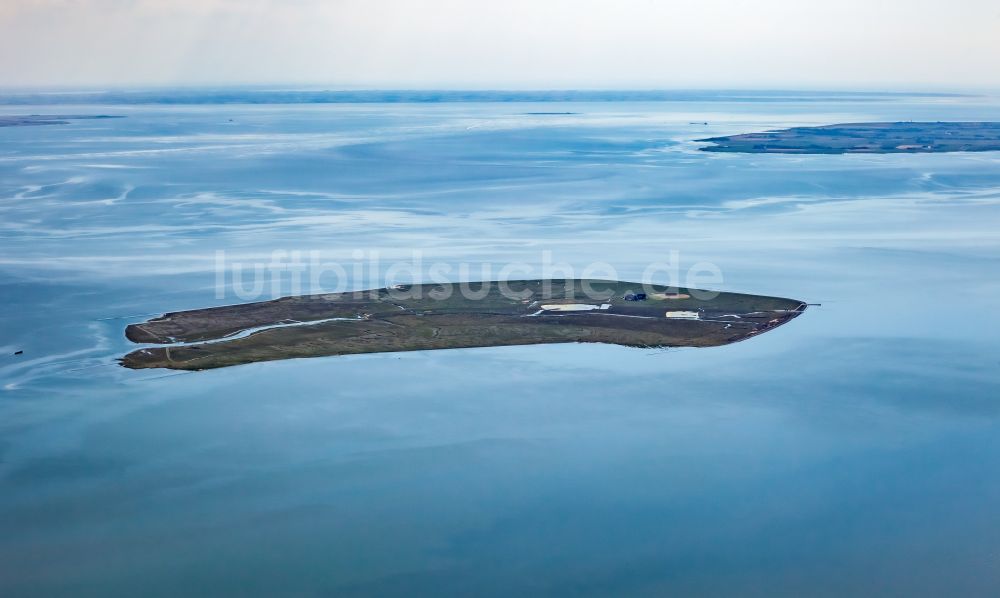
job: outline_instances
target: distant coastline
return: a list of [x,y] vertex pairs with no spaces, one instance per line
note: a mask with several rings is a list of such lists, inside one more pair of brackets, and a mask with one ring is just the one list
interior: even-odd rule
[[535,90],[527,91],[505,90],[322,90],[241,88],[112,90],[0,90],[0,105],[167,104],[323,104],[350,103],[459,103],[494,102],[498,103],[591,102],[631,101],[636,102],[827,102],[833,101],[879,102],[902,98],[947,98],[970,97],[964,94],[917,92],[748,90]]
[[801,154],[857,154],[974,152],[1000,151],[1000,122],[943,122],[881,122],[840,124],[815,127],[797,127],[779,130],[700,139],[696,141],[713,144],[699,149],[708,152]]
[[4,116],[0,115],[0,127],[35,126],[69,124],[71,120],[91,119],[101,119],[124,118],[123,116],[103,115],[45,115],[33,114],[35,115],[13,116]]

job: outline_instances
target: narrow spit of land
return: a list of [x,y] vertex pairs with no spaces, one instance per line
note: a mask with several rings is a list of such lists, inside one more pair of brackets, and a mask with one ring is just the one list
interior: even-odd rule
[[123,116],[101,115],[39,115],[8,116],[0,115],[0,127],[35,126],[68,124],[72,120],[90,120],[101,119],[124,118]]

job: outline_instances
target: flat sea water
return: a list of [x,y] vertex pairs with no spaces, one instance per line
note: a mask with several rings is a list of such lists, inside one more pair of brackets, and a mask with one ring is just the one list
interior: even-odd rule
[[[799,156],[699,153],[693,139],[788,126],[876,120],[1000,120],[1000,100],[980,97],[766,97],[731,99],[695,95],[671,101],[495,102],[168,105],[160,103],[1,106],[3,114],[112,114],[126,118],[0,129],[0,550],[0,595],[709,595],[994,595],[1000,583],[1000,169],[1000,154]],[[784,296],[819,304],[787,325],[749,341],[719,348],[658,351],[596,345],[549,345],[295,360],[194,373],[124,370],[114,360],[130,350],[123,327],[162,312],[238,302],[228,276],[219,287],[217,263],[267,264],[277,251],[321,254],[346,266],[349,288],[380,286],[394,259],[451,265],[474,264],[468,279],[518,263],[517,277],[537,276],[548,258],[580,272],[603,261],[623,279],[639,280],[650,263],[715,264],[723,276],[714,289]],[[291,290],[287,272],[272,290]]]

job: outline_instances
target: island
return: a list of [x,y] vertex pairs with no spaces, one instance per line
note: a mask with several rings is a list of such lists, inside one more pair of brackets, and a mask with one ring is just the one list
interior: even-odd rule
[[0,115],[0,127],[31,126],[69,124],[69,120],[92,120],[103,119],[124,118],[123,116],[105,115],[36,115],[10,116]]
[[120,364],[131,369],[164,368],[179,370],[203,370],[272,360],[371,353],[558,343],[605,343],[634,347],[714,347],[748,339],[788,322],[805,311],[807,304],[793,299],[733,293],[722,293],[609,280],[544,280],[452,284],[401,285],[363,291],[286,297],[268,301],[175,312],[125,327],[125,336],[132,342],[146,345],[120,358]]
[[843,124],[809,127],[797,127],[780,130],[701,139],[695,141],[713,144],[699,148],[703,151],[719,152],[798,154],[855,154],[973,152],[1000,151],[1000,122],[873,122]]

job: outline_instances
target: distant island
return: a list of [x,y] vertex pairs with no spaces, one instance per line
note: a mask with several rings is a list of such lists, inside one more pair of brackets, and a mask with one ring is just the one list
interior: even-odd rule
[[696,141],[715,144],[699,149],[710,152],[775,153],[784,154],[917,153],[1000,151],[1000,122],[874,122],[841,124],[812,127],[798,127],[773,131],[700,139]]
[[124,118],[123,116],[101,115],[22,115],[6,116],[0,115],[0,127],[31,126],[69,124],[70,120]]
[[270,360],[369,353],[555,343],[593,342],[638,347],[711,347],[741,341],[777,327],[802,313],[807,306],[799,300],[731,293],[705,294],[701,291],[605,280],[527,280],[523,281],[472,283],[462,290],[457,284],[409,285],[355,292],[288,297],[276,300],[171,313],[126,327],[125,334],[130,341],[151,345],[126,354],[120,361],[127,368],[166,368],[180,370],[202,370]]

